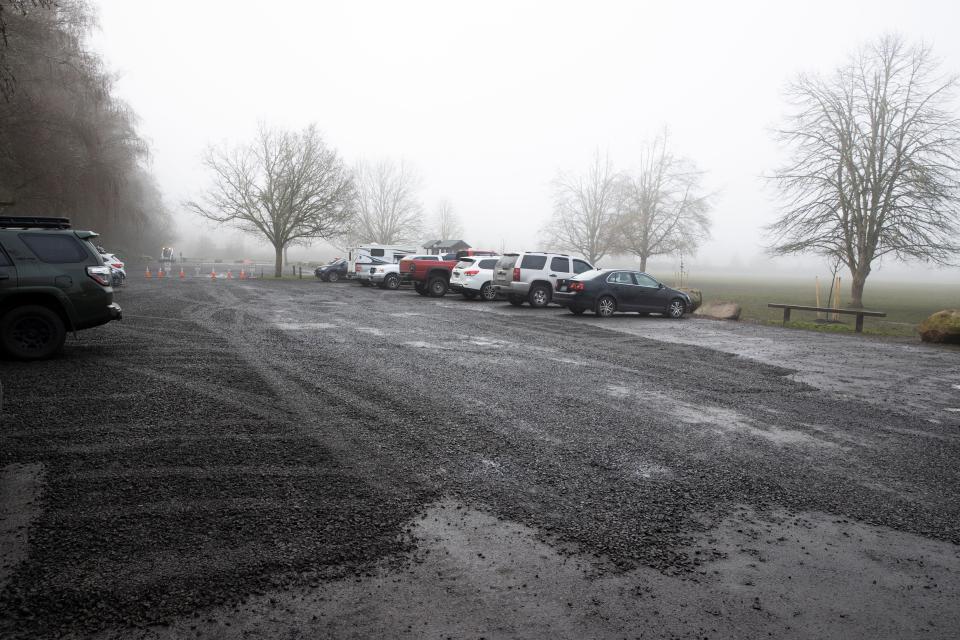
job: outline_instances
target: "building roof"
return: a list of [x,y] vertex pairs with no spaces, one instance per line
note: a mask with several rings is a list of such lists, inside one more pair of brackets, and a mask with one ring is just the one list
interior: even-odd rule
[[466,247],[470,247],[470,245],[461,239],[439,239],[441,240],[428,241],[425,245],[425,247],[449,247],[454,246],[458,244],[462,244],[466,246]]

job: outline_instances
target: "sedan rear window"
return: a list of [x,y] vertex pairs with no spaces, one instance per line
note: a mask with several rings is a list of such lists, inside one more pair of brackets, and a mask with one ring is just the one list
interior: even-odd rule
[[21,240],[41,261],[54,264],[76,263],[88,261],[89,256],[80,243],[73,236],[62,234],[25,233],[18,236]]
[[544,255],[525,255],[522,259],[520,267],[524,269],[543,269],[546,263],[547,257]]

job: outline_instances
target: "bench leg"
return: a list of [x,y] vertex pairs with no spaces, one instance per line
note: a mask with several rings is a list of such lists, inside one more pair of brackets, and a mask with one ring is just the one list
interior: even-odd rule
[[856,314],[855,331],[859,333],[863,330],[864,314]]
[[783,323],[784,327],[790,320],[791,316],[791,309],[789,308],[785,308],[783,312]]

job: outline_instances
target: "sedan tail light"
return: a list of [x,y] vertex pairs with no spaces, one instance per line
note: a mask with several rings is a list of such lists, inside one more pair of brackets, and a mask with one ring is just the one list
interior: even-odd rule
[[521,270],[518,266],[513,269],[513,281],[520,281],[521,277]]
[[473,276],[479,274],[479,269],[470,269],[463,272],[463,274],[467,276]]
[[105,266],[89,266],[85,268],[88,276],[102,286],[111,286],[111,272],[109,267]]
[[569,291],[577,292],[581,292],[585,290],[585,286],[583,282],[571,282],[568,287]]

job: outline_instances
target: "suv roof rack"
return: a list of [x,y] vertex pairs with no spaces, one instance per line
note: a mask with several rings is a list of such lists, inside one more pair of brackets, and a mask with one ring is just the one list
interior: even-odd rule
[[56,217],[30,217],[8,216],[0,216],[0,228],[31,228],[54,229],[71,229],[70,218]]

